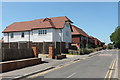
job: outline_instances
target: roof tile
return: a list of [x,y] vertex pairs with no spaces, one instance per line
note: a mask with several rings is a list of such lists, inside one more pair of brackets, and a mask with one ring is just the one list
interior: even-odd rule
[[89,37],[89,35],[81,29],[73,25],[72,26],[72,31],[73,29],[72,35],[79,35],[80,34],[84,36]]
[[3,32],[9,32],[24,31],[29,31],[33,29],[37,29],[40,28],[38,29],[43,28],[64,28],[64,25],[66,21],[68,21],[72,23],[73,22],[69,20],[71,19],[69,19],[65,16],[61,16],[63,17],[54,17],[50,18],[38,19],[30,21],[20,22],[16,22],[12,24],[7,27],[6,28]]

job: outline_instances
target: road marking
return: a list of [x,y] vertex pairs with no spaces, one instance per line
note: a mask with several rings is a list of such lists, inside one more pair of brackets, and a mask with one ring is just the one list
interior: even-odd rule
[[108,80],[110,80],[111,76],[112,77],[114,66],[115,66],[116,60],[115,60],[111,68],[110,73],[108,77]]
[[[79,62],[81,60],[76,60],[78,61],[74,61],[68,64],[63,65],[49,70],[35,74],[27,77],[28,78],[32,78],[42,75],[46,74],[50,72],[61,68],[64,67],[71,65],[71,64]],[[97,56],[95,55],[92,56],[87,58],[86,59],[90,58],[94,56]]]
[[77,73],[74,73],[69,76],[66,78],[69,78],[76,74]]
[[43,75],[50,72],[61,68],[64,67],[68,66],[81,60],[76,60],[78,61],[72,61],[74,62],[64,65],[63,65],[59,67],[54,68],[50,70],[39,73],[35,74],[31,76],[26,77],[28,78],[33,78],[38,76]]
[[106,80],[106,79],[109,74],[109,70],[110,72],[109,68],[110,69],[112,65],[114,60],[112,60],[112,61],[106,74],[104,80]]
[[110,80],[110,79],[112,76],[113,70],[116,62],[115,58],[111,63],[109,69],[106,74],[104,80],[107,80],[105,79],[109,80]]

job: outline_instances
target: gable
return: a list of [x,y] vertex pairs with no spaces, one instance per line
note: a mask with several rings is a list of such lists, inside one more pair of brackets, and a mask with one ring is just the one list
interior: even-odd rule
[[72,24],[72,28],[73,30],[72,35],[82,35],[88,37],[89,37],[89,35],[81,29],[73,25]]

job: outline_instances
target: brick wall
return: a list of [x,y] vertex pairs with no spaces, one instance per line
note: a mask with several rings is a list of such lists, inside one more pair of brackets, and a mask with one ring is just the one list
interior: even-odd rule
[[55,57],[54,50],[54,46],[50,45],[52,46],[49,46],[49,51],[48,58],[54,58]]
[[41,54],[48,54],[49,50],[48,52],[49,48],[48,50],[49,46],[53,45],[54,46],[54,50],[55,54],[60,54],[60,52],[64,53],[68,51],[67,50],[65,47],[65,42],[59,43],[61,42],[55,42],[57,43],[53,42],[45,42],[43,43],[37,42],[36,42],[31,45],[36,45],[38,48],[38,52]]
[[30,58],[28,59],[15,60],[11,61],[1,62],[0,65],[0,71],[3,72],[9,71],[22,68],[29,66],[35,65],[41,63],[41,58]]
[[48,49],[49,45],[54,45],[54,43],[50,42],[35,42],[31,44],[33,45],[31,46],[37,46],[38,48],[38,53],[43,54],[48,54]]

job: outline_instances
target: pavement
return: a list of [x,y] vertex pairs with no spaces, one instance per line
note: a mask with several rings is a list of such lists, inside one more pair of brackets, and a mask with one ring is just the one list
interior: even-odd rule
[[44,57],[42,58],[43,62],[43,63],[37,65],[31,66],[24,68],[11,71],[7,72],[1,74],[0,76],[2,79],[3,80],[12,80],[17,79],[17,80],[24,77],[32,75],[38,73],[46,71],[57,67],[62,66],[66,64],[68,64],[74,61],[86,59],[87,58],[95,55],[96,54],[103,52],[103,50],[101,51],[95,52],[88,55],[67,55],[67,58],[65,59],[59,60],[46,58]]

